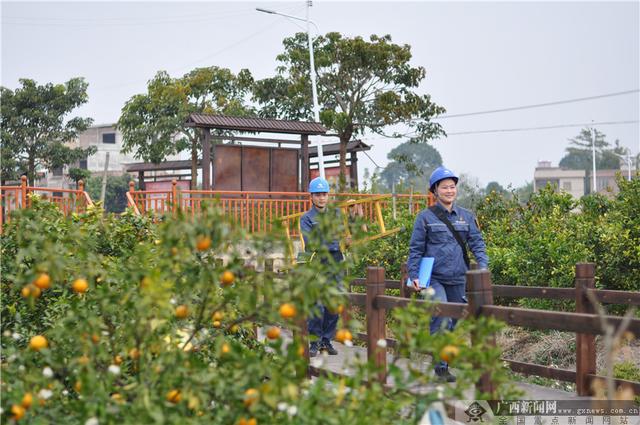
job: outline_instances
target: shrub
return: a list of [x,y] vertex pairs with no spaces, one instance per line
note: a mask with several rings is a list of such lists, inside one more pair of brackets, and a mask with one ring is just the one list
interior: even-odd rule
[[[180,213],[153,225],[149,218],[125,214],[119,218],[96,209],[66,218],[48,204],[34,200],[33,208],[17,212],[2,235],[2,396],[3,421],[11,417],[11,406],[19,405],[27,392],[34,398],[23,419],[26,423],[55,423],[84,424],[93,417],[100,423],[200,423],[231,424],[254,418],[259,423],[415,423],[416,399],[408,389],[434,380],[431,371],[406,373],[398,368],[389,368],[397,386],[390,393],[374,382],[375,368],[366,364],[354,367],[353,376],[306,379],[306,361],[300,356],[301,340],[296,336],[287,345],[283,339],[257,341],[253,333],[254,324],[276,324],[295,330],[299,319],[309,315],[318,300],[333,310],[345,302],[337,288],[327,279],[324,267],[316,262],[291,269],[288,274],[277,278],[244,266],[247,259],[259,264],[268,251],[283,248],[283,240],[264,235],[248,235],[228,222],[216,209],[207,210],[197,221]],[[469,321],[454,334],[426,335],[428,311],[398,310],[396,332],[403,347],[414,347],[432,353],[445,344],[459,344],[461,378],[458,385],[445,388],[444,397],[451,397],[474,383],[480,373],[489,372],[501,383],[503,373],[498,351],[482,344],[469,349],[462,338],[471,328],[486,340],[497,324]],[[37,297],[22,292],[46,273],[51,285]],[[297,312],[295,319],[283,319],[278,311],[283,302],[292,304]],[[87,280],[88,291],[73,291],[85,285],[72,285],[77,278]],[[344,274],[349,263],[334,265],[335,274]],[[39,334],[39,346],[29,342]],[[226,265],[217,259],[227,257]]]

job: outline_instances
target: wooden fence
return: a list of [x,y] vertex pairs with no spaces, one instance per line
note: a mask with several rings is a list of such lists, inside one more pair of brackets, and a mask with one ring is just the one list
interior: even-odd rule
[[[223,213],[245,229],[252,232],[270,232],[274,222],[277,218],[306,211],[311,207],[309,194],[305,192],[266,192],[185,190],[179,189],[175,180],[172,183],[172,189],[163,191],[136,191],[132,181],[127,196],[128,204],[138,213],[148,213],[161,214],[176,212],[178,208],[193,216],[198,215],[206,204],[216,203]],[[428,206],[430,195],[414,194],[395,194],[392,198],[381,202],[382,208],[391,208],[395,206],[407,206],[414,214]],[[345,201],[349,199],[358,199],[375,196],[371,194],[347,193],[333,193],[329,196],[336,201]],[[373,203],[362,203],[364,218],[372,222],[376,222],[376,213]],[[297,227],[293,226],[289,229],[292,234],[297,234]]]
[[[619,327],[624,319],[616,316],[600,316],[594,313],[594,307],[588,298],[592,297],[602,303],[639,306],[640,302],[640,293],[634,292],[595,289],[595,263],[578,263],[576,267],[575,288],[523,287],[492,284],[490,272],[485,270],[470,270],[466,276],[466,287],[468,304],[452,303],[438,303],[386,295],[385,289],[400,289],[404,295],[403,281],[386,280],[384,268],[368,267],[366,279],[355,279],[350,285],[367,287],[365,293],[348,292],[347,296],[351,305],[365,308],[367,334],[354,334],[354,338],[366,341],[368,358],[379,368],[378,378],[384,385],[387,376],[386,349],[376,343],[383,338],[391,348],[397,345],[397,340],[386,338],[386,314],[388,310],[405,307],[411,302],[432,306],[433,315],[458,318],[486,316],[495,318],[513,326],[521,326],[533,329],[576,332],[576,370],[569,370],[505,359],[512,371],[526,375],[538,376],[568,382],[575,382],[578,396],[592,395],[592,381],[607,378],[597,374],[595,336],[606,333],[605,325]],[[576,312],[560,312],[493,305],[494,297],[576,300]],[[478,384],[480,391],[493,394],[494,388],[489,376],[484,376]],[[640,394],[640,383],[615,378],[615,384],[631,387],[636,395]],[[640,337],[640,319],[632,319],[625,325],[636,337]],[[309,366],[309,373],[313,375],[323,374],[322,370]],[[349,311],[343,311],[343,321],[348,320]],[[302,325],[302,334],[306,334],[306,326]]]
[[35,194],[55,204],[66,216],[72,212],[82,212],[86,210],[87,206],[92,205],[92,201],[89,195],[84,190],[84,184],[81,179],[78,183],[78,189],[47,188],[43,187],[28,186],[26,176],[22,176],[20,186],[0,186],[0,198],[2,209],[0,212],[0,231],[1,233],[3,224],[11,221],[11,212],[23,208],[28,208],[31,203],[30,195]]

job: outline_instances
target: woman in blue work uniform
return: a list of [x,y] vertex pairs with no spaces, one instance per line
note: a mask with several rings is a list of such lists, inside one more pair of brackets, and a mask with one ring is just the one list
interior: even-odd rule
[[[300,218],[300,226],[304,240],[306,253],[316,253],[317,257],[322,264],[329,266],[333,263],[344,261],[344,257],[339,245],[339,231],[341,224],[339,209],[328,213],[335,213],[336,221],[336,227],[334,236],[326,234],[326,226],[321,226],[321,217],[328,212],[328,202],[329,184],[324,178],[318,177],[309,182],[309,190],[311,197],[312,207]],[[337,355],[337,350],[332,346],[331,341],[335,334],[339,315],[332,312],[318,302],[318,311],[308,319],[308,330],[311,335],[315,335],[319,339],[311,342],[309,352],[311,357],[317,356],[318,351],[325,351],[331,355]],[[339,273],[330,272],[329,278],[339,285],[342,278]]]
[[[466,302],[465,293],[465,274],[469,267],[469,263],[466,246],[470,249],[481,269],[489,267],[486,248],[475,217],[473,213],[456,205],[458,176],[446,167],[438,167],[430,176],[430,190],[436,198],[436,205],[422,211],[416,218],[410,244],[408,263],[408,275],[416,290],[420,290],[418,276],[421,257],[434,257],[430,288],[434,290],[433,301],[462,303]],[[444,328],[453,329],[457,320],[451,318],[433,317],[430,324],[430,330],[432,334]],[[449,382],[455,381],[455,377],[450,373],[446,362],[441,362],[434,367],[436,375]],[[457,240],[452,230],[459,234]]]

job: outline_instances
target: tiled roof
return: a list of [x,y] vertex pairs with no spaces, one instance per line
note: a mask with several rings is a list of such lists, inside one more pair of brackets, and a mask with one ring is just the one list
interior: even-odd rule
[[197,113],[191,113],[186,122],[187,125],[204,128],[260,132],[299,134],[316,135],[326,133],[326,128],[319,123],[313,122],[291,121],[252,117],[234,117],[218,115],[213,115]]

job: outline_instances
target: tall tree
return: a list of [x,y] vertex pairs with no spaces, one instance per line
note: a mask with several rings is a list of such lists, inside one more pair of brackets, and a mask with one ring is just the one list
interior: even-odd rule
[[14,91],[0,86],[0,117],[2,148],[2,181],[14,178],[18,175],[26,172],[29,183],[34,185],[37,168],[55,169],[74,162],[96,152],[95,147],[85,149],[68,147],[67,143],[72,141],[91,124],[92,119],[77,117],[67,119],[68,114],[88,100],[87,89],[88,85],[83,78],[73,78],[63,84],[53,84],[39,85],[32,79],[20,79],[21,86]]
[[[440,125],[431,121],[433,117],[444,112],[443,108],[432,102],[429,95],[420,94],[416,91],[426,74],[424,67],[411,67],[411,49],[409,45],[398,45],[393,43],[390,35],[381,36],[371,35],[368,42],[361,37],[348,38],[335,31],[315,38],[314,45],[320,117],[323,124],[338,133],[340,140],[340,165],[341,185],[344,185],[346,170],[346,146],[353,136],[369,131],[380,135],[400,137],[397,131],[400,123],[414,133],[416,140],[422,142],[444,133]],[[309,60],[307,37],[305,33],[299,33],[284,40],[284,52],[276,58],[280,63],[276,76],[258,81],[255,86],[254,97],[262,106],[261,114],[267,116],[294,119],[312,120],[312,91],[310,83]],[[395,133],[386,133],[395,129]]]
[[566,149],[566,154],[559,163],[562,168],[586,170],[587,174],[592,170],[593,158],[593,150],[592,146],[595,132],[596,166],[597,169],[620,169],[620,162],[619,157],[615,154],[622,155],[626,154],[625,148],[621,147],[618,140],[615,141],[615,146],[610,148],[611,145],[606,140],[606,135],[598,130],[592,131],[585,127],[576,137],[569,139],[570,144]]
[[497,182],[496,181],[493,181],[489,182],[484,190],[484,194],[489,194],[493,192],[496,192],[497,194],[504,195],[508,194],[508,191],[501,185]]
[[615,144],[612,149],[610,143],[606,141],[606,135],[598,130],[591,131],[589,128],[583,128],[579,135],[570,140],[570,145],[566,149],[567,154],[563,157],[559,163],[560,167],[571,169],[586,170],[586,185],[589,186],[592,180],[591,178],[593,167],[593,142],[595,139],[596,161],[596,169],[620,170],[620,156],[626,156],[627,149],[621,146],[619,140],[615,140]]
[[146,94],[135,95],[125,104],[117,124],[118,129],[123,133],[123,153],[133,153],[136,158],[155,163],[163,161],[166,156],[189,150],[191,154],[192,189],[196,187],[197,165],[198,156],[202,148],[201,134],[197,129],[185,127],[184,123],[191,112],[224,114],[233,116],[252,115],[254,110],[246,104],[245,99],[254,80],[248,70],[241,70],[236,76],[229,69],[212,66],[193,70],[180,78],[172,78],[164,71],[158,72],[153,79],[149,81]]
[[442,164],[442,158],[437,149],[426,143],[419,143],[416,139],[412,139],[391,150],[387,156],[390,161],[382,172],[380,176],[388,188],[392,187],[393,183],[424,189],[428,184],[428,179],[432,171]]

